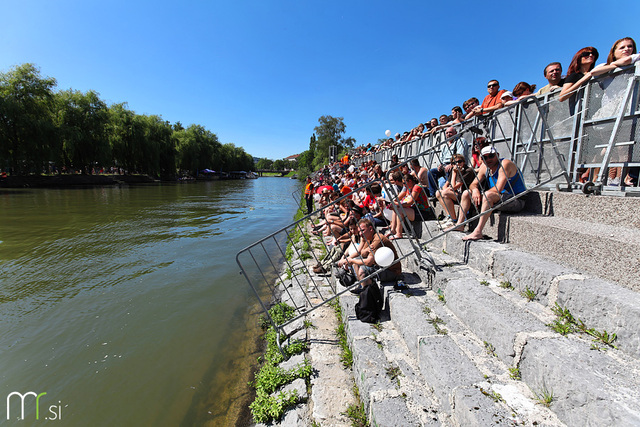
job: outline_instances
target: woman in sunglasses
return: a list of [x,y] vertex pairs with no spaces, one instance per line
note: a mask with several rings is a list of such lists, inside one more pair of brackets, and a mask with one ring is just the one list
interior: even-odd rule
[[597,49],[594,47],[586,47],[579,50],[574,56],[570,64],[565,81],[559,96],[560,102],[570,98],[570,111],[573,116],[576,99],[576,92],[591,79],[592,75],[591,73],[599,56]]

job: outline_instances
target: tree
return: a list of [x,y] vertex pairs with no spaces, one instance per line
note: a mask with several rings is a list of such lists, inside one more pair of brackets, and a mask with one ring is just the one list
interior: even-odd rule
[[0,158],[5,159],[11,173],[32,171],[38,173],[44,169],[47,161],[53,158],[60,158],[61,152],[56,134],[52,111],[53,103],[53,89],[56,85],[56,79],[41,76],[40,71],[34,64],[26,63],[12,69],[8,73],[0,73]]
[[207,168],[219,168],[221,164],[218,156],[220,155],[222,145],[218,140],[217,136],[200,125],[191,124],[187,129],[175,133],[177,140],[177,160],[179,168],[190,172],[196,176],[198,171]]
[[106,132],[109,118],[108,109],[104,101],[99,98],[96,92],[90,91],[85,94],[79,91],[67,90],[57,93],[56,98],[56,122],[61,140],[65,166],[71,169],[79,168],[83,174],[89,172],[95,164],[102,165],[110,164],[111,159],[111,152]]
[[274,162],[266,158],[261,158],[258,162],[256,166],[257,169],[266,170],[271,170]]
[[341,152],[349,147],[353,147],[356,140],[350,137],[345,139],[343,136],[346,130],[346,126],[343,121],[342,117],[322,116],[318,119],[319,125],[314,128],[315,133],[314,138],[317,134],[317,140],[315,144],[313,155],[313,168],[317,169],[323,165],[329,163],[329,146],[337,146],[337,152]]

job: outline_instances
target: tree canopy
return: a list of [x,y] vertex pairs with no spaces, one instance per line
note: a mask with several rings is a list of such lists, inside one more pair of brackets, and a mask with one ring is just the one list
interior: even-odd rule
[[42,173],[65,170],[91,174],[93,170],[116,168],[126,173],[142,173],[169,178],[182,171],[193,174],[204,168],[226,171],[254,169],[252,156],[232,143],[222,144],[215,134],[200,125],[193,124],[185,128],[179,121],[172,125],[157,115],[139,115],[128,109],[126,103],[119,103],[108,106],[95,91],[82,92],[70,89],[54,92],[57,83],[54,78],[40,76],[40,71],[35,65],[26,63],[0,74],[0,169],[13,174]]

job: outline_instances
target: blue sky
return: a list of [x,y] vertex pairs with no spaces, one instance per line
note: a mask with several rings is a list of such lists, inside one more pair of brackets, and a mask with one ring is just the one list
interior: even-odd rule
[[276,159],[305,151],[320,115],[344,116],[347,134],[362,144],[384,137],[384,131],[401,132],[449,111],[473,95],[483,100],[488,79],[498,78],[502,88],[511,90],[519,81],[546,85],[541,71],[549,61],[562,61],[565,72],[574,53],[584,46],[596,46],[602,63],[615,40],[628,35],[640,42],[640,2],[633,0],[562,2],[555,1],[511,2],[347,1],[269,1],[129,1],[23,0],[4,3],[1,30],[0,70],[7,71],[13,66],[31,61],[40,67],[42,75],[57,78],[58,89],[95,90],[107,104],[125,102],[138,114],[156,114],[171,122],[198,123],[217,134],[222,143],[234,143],[255,156]]

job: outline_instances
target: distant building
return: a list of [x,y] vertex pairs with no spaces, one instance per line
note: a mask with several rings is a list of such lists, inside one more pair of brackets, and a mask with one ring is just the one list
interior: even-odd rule
[[288,161],[296,161],[300,155],[301,154],[296,154],[289,156],[283,159],[283,160]]

